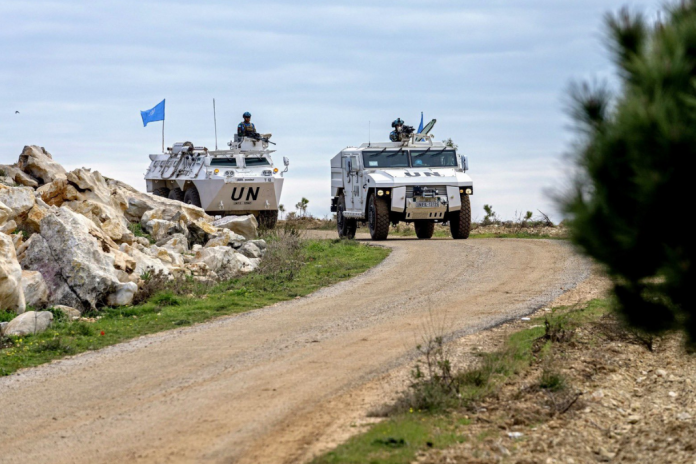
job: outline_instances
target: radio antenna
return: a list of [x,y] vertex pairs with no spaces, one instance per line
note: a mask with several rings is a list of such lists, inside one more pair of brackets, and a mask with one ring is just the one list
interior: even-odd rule
[[213,103],[214,117],[215,137],[215,149],[217,152],[218,148],[217,134],[216,115],[216,109],[215,100],[213,97]]
[[372,146],[371,145],[371,121],[368,121],[368,147]]

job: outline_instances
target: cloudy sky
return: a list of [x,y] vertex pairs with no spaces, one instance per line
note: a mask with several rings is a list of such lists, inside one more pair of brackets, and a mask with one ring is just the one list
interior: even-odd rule
[[191,139],[196,145],[214,146],[212,99],[217,101],[219,146],[230,140],[243,112],[249,110],[259,131],[272,132],[278,156],[292,159],[282,200],[289,210],[303,195],[310,200],[309,211],[319,217],[329,214],[329,159],[345,146],[367,142],[370,121],[373,141],[387,140],[391,121],[399,116],[417,127],[420,112],[439,121],[432,132],[440,139],[451,137],[468,156],[477,194],[473,198],[474,217],[482,217],[482,204],[491,203],[501,216],[511,219],[516,211],[554,210],[545,192],[559,183],[568,166],[563,157],[574,137],[564,111],[564,94],[572,79],[612,79],[612,70],[603,42],[602,16],[626,4],[653,13],[662,1],[586,0],[365,1],[335,2],[303,0],[288,2],[190,1],[63,1],[53,2],[0,0],[0,164],[15,162],[24,144],[42,145],[68,168],[87,166],[144,190],[143,174],[150,154],[161,148],[161,122],[143,128],[139,112],[167,98],[165,144]]

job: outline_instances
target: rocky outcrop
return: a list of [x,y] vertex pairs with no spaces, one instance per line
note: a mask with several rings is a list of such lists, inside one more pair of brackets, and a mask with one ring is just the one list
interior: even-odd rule
[[213,222],[213,226],[224,229],[228,229],[245,237],[245,239],[250,240],[255,239],[257,235],[258,223],[256,219],[253,215],[248,215],[244,216],[228,216]]
[[11,320],[3,330],[3,335],[8,336],[22,336],[38,334],[45,331],[52,324],[53,318],[53,313],[46,311],[37,312],[33,311],[28,311]]
[[78,320],[81,316],[81,312],[75,308],[63,305],[53,305],[53,309],[61,312],[66,319],[71,320]]
[[36,146],[25,146],[19,158],[18,165],[19,169],[25,173],[30,175],[42,185],[53,181],[57,179],[66,177],[66,171],[62,166],[53,160],[51,155],[44,148]]
[[254,243],[250,242],[246,242],[239,248],[238,252],[245,256],[249,258],[262,258],[263,254],[262,250]]
[[8,187],[0,184],[0,200],[11,212],[6,220],[15,220],[16,222],[21,224],[26,217],[29,210],[35,205],[35,199],[34,190],[30,187]]
[[21,268],[18,262],[13,241],[8,235],[0,232],[0,310],[8,311],[12,311],[20,314],[24,312],[26,304],[21,282],[22,274]]
[[204,246],[207,247],[226,246],[230,246],[234,248],[239,248],[246,240],[244,236],[235,233],[228,229],[220,229],[213,235],[212,235]]
[[21,272],[21,283],[23,292],[25,297],[26,305],[35,308],[44,308],[47,304],[50,296],[48,288],[41,273],[37,271],[25,271],[27,270]]
[[52,302],[77,308],[81,310],[96,309],[98,304],[105,302],[112,293],[118,291],[120,283],[117,272],[118,268],[126,272],[135,270],[135,262],[124,253],[86,218],[64,207],[58,208],[53,207],[51,214],[46,215],[41,222],[41,234],[32,236],[20,253],[21,262],[24,269],[40,271],[53,295]]
[[10,179],[11,181],[20,186],[24,186],[36,188],[40,185],[33,177],[19,169],[16,164],[14,165],[0,165],[0,172],[3,172],[6,178]]
[[148,211],[160,208],[179,211],[185,214],[189,221],[196,221],[200,219],[208,222],[212,222],[212,218],[205,213],[201,208],[166,198],[155,196],[141,192],[122,182],[115,180],[109,180],[108,185],[110,186],[127,200],[127,208],[124,213],[127,220],[131,222],[140,222],[144,214]]
[[191,277],[207,281],[230,278],[257,268],[266,246],[262,240],[256,240],[257,221],[253,216],[225,218],[216,223],[200,208],[177,201],[143,193],[119,181],[105,179],[99,172],[84,168],[67,172],[42,147],[26,146],[16,165],[0,167],[0,246],[0,309],[21,313],[27,304],[34,308],[62,306],[71,309],[73,319],[80,312],[108,306],[130,305],[139,287],[153,274],[161,274],[170,278]]
[[241,255],[231,248],[226,246],[217,246],[219,247],[202,248],[196,254],[193,263],[203,263],[212,271],[216,273],[221,278],[231,277],[241,271],[245,263],[240,259]]

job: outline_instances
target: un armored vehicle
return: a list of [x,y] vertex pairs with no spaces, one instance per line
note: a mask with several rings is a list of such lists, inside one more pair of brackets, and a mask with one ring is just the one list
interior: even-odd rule
[[467,173],[468,161],[465,155],[460,156],[455,148],[434,140],[432,135],[411,134],[404,140],[397,142],[363,144],[359,147],[347,147],[331,159],[331,180],[332,200],[331,211],[336,212],[339,237],[354,238],[358,221],[367,222],[372,240],[384,240],[388,236],[390,224],[413,222],[418,239],[431,239],[435,224],[449,222],[452,238],[457,239],[468,239],[471,227],[471,213],[469,196],[473,194],[473,181]]
[[145,175],[147,191],[156,195],[198,206],[213,216],[254,214],[262,227],[273,228],[276,224],[284,174],[288,170],[289,160],[284,158],[285,169],[281,171],[273,162],[271,155],[274,150],[268,149],[270,134],[263,134],[258,139],[235,136],[234,140],[228,143],[229,150],[209,150],[205,147],[194,146],[191,142],[176,143],[164,153],[149,155],[151,162]]

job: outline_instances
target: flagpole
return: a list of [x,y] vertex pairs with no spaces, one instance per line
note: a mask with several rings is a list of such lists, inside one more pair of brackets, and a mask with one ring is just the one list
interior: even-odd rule
[[165,121],[166,120],[162,119],[162,153],[165,153],[164,148],[164,125]]

